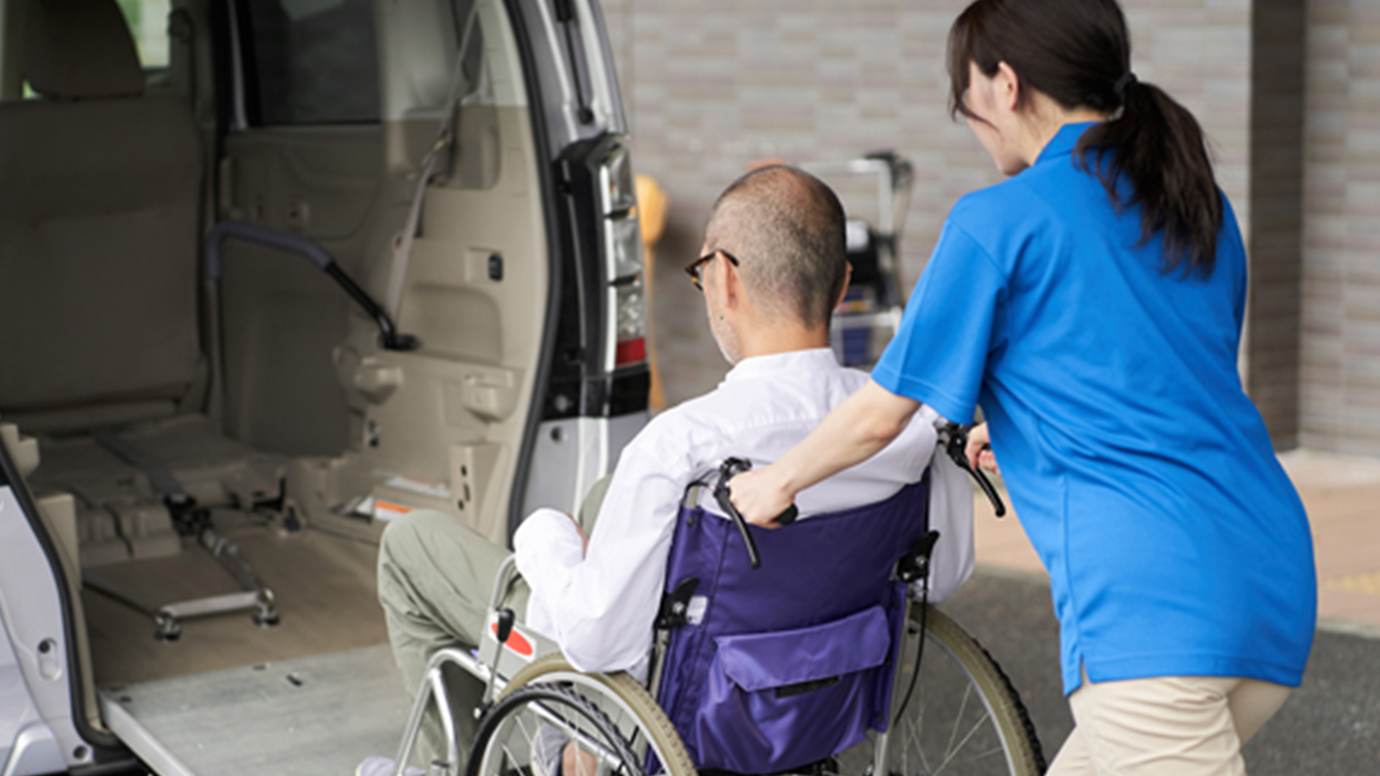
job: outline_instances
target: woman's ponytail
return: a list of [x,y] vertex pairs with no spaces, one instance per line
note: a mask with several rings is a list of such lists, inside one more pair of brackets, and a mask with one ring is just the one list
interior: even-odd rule
[[1075,152],[1078,162],[1095,170],[1117,207],[1140,206],[1142,215],[1141,245],[1161,234],[1164,240],[1163,269],[1167,272],[1179,267],[1211,275],[1224,211],[1201,128],[1193,115],[1156,86],[1138,81],[1129,69],[1130,45],[1123,13],[1115,0],[975,0],[956,20],[950,32],[948,57],[952,113],[969,115],[963,99],[969,84],[969,62],[990,78],[1005,61],[1022,80],[1022,101],[1027,100],[1026,88],[1042,92],[1066,109],[1087,107],[1112,117],[1084,133]]
[[[1111,120],[1088,129],[1075,149],[1081,164],[1091,164],[1117,206],[1141,206],[1142,245],[1158,233],[1163,233],[1165,272],[1181,266],[1210,276],[1214,266],[1218,233],[1223,220],[1223,203],[1217,189],[1202,130],[1192,114],[1155,85],[1140,82],[1132,76],[1121,91],[1122,111]],[[1123,197],[1122,177],[1130,184],[1130,194]]]

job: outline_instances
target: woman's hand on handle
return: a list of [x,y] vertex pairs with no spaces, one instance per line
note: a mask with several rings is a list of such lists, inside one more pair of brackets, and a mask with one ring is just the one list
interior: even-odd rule
[[981,468],[992,472],[999,473],[999,468],[994,454],[990,446],[990,436],[987,424],[983,423],[970,429],[965,453],[971,466],[975,469]]
[[778,465],[770,465],[765,467],[744,472],[734,477],[729,484],[733,504],[748,522],[761,527],[773,529],[780,527],[774,520],[793,504],[795,493],[787,490],[779,479]]
[[773,464],[739,474],[729,482],[732,503],[749,523],[766,527],[776,527],[775,518],[791,505],[797,493],[842,470],[862,462],[881,450],[901,433],[920,406],[919,402],[894,394],[871,380],[841,403],[804,439]]

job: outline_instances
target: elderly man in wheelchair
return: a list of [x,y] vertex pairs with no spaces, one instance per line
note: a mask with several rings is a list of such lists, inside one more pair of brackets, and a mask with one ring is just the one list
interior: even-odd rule
[[604,493],[592,493],[577,518],[545,508],[530,515],[517,532],[512,556],[441,513],[414,512],[389,526],[380,549],[379,590],[396,659],[417,701],[397,759],[369,758],[358,769],[362,776],[418,774],[417,762],[437,774],[556,776],[673,773],[1039,773],[1039,749],[1013,690],[986,652],[922,598],[939,601],[960,586],[972,571],[972,492],[961,470],[934,451],[952,429],[926,408],[889,448],[801,495],[778,531],[746,525],[728,500],[726,483],[738,470],[782,455],[868,378],[838,365],[828,345],[830,315],[847,286],[843,210],[827,185],[796,169],[776,165],[746,174],[719,196],[706,229],[703,256],[686,270],[704,294],[711,330],[733,368],[715,391],[660,414],[625,448]]

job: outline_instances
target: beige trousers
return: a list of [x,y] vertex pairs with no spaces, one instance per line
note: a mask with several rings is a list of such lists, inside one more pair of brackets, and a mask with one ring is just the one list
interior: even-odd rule
[[1250,679],[1211,677],[1170,677],[1091,683],[1084,672],[1082,686],[1069,697],[1076,726],[1048,771],[1048,776],[1245,776],[1245,767],[1239,750],[1283,704],[1292,690],[1281,685]]

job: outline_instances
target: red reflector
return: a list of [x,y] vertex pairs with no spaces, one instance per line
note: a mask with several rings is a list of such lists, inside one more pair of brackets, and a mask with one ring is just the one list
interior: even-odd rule
[[[510,633],[508,641],[504,644],[507,648],[516,653],[523,656],[531,656],[534,651],[532,644],[525,638],[521,634],[515,627]],[[498,628],[496,622],[491,624],[491,631],[496,637]]]
[[646,338],[638,338],[630,340],[617,342],[615,364],[620,366],[632,363],[646,361]]

